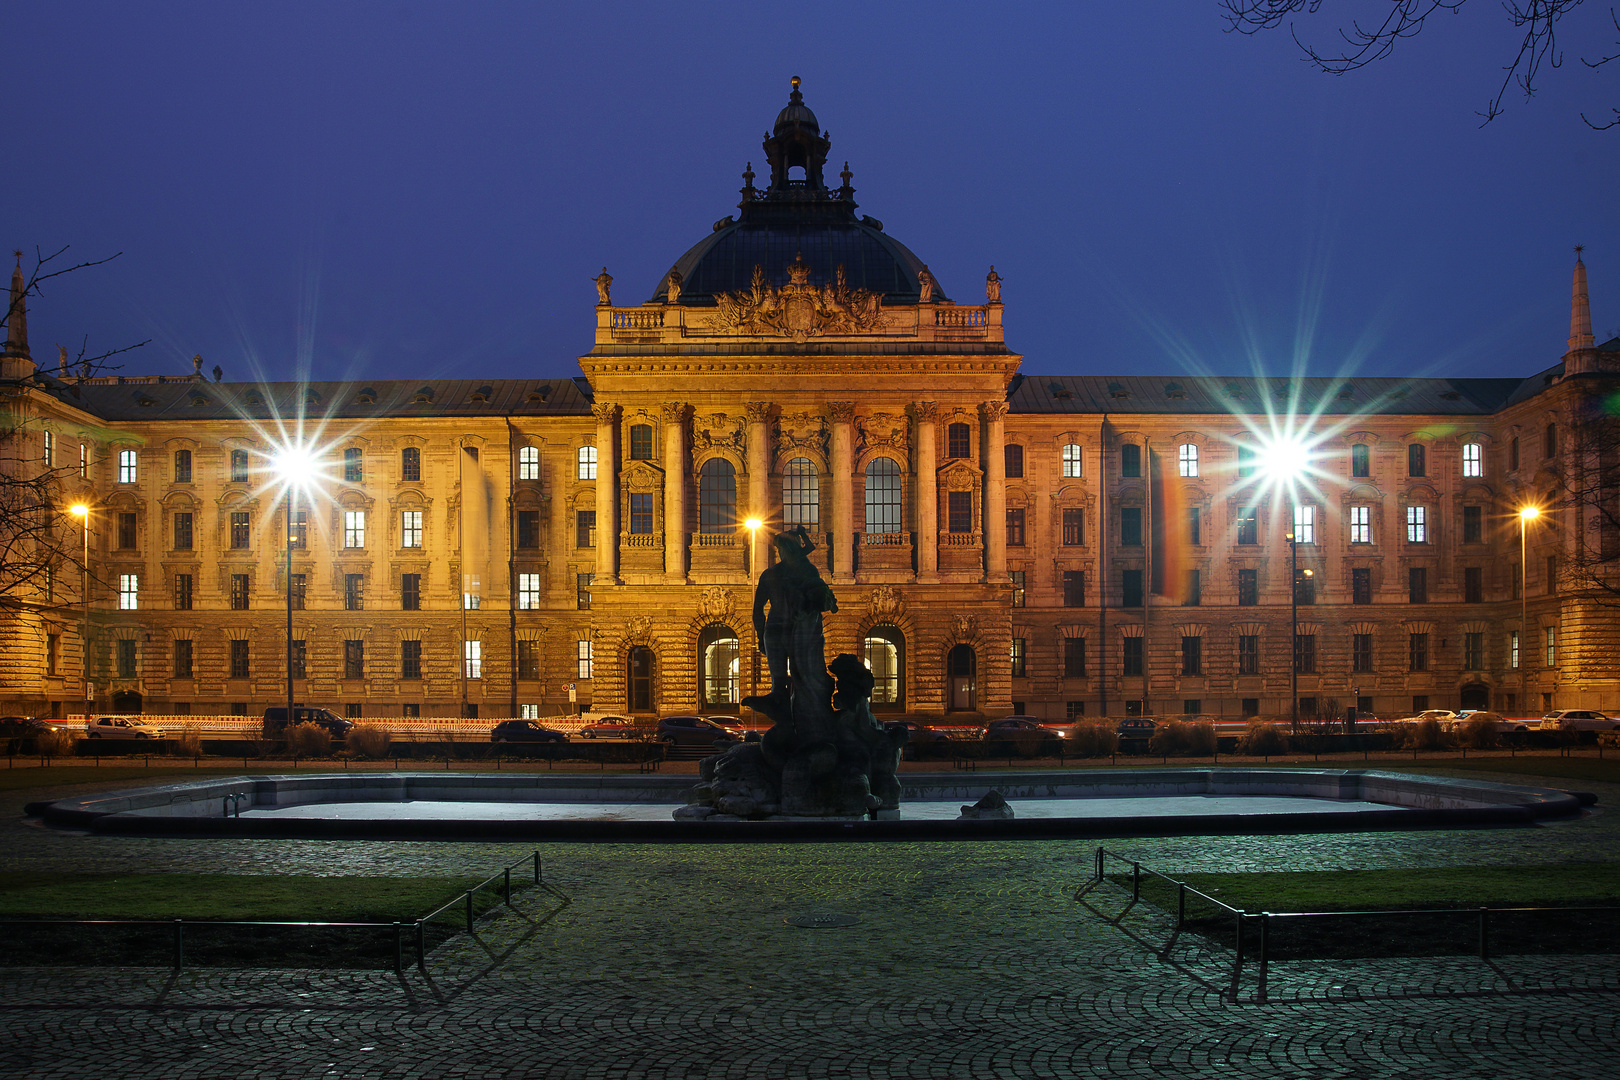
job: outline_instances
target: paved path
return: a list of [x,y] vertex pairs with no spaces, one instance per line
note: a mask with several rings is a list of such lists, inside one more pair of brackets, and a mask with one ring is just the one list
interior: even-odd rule
[[[1041,1077],[1586,1078],[1620,1075],[1620,967],[1612,957],[1455,959],[1273,965],[1270,1004],[1254,1004],[1252,972],[1236,1004],[1225,995],[1226,957],[1185,938],[1167,959],[1157,954],[1170,929],[1161,916],[1138,907],[1117,928],[1071,899],[1089,869],[1088,844],[1035,842],[874,845],[554,845],[543,850],[551,891],[533,891],[432,956],[427,977],[386,973],[0,969],[0,1076],[44,1079],[122,1077],[449,1077]],[[14,823],[0,831],[0,868],[362,873],[456,872],[493,867],[521,850],[498,844],[160,840],[68,836]],[[1613,813],[1551,828],[1334,837],[1194,838],[1114,843],[1168,869],[1459,863],[1620,859]],[[809,931],[784,924],[787,915],[830,912],[858,916],[854,927]],[[1122,897],[1101,895],[1094,906],[1113,913]],[[1620,791],[1604,790],[1604,803],[1620,807]]]

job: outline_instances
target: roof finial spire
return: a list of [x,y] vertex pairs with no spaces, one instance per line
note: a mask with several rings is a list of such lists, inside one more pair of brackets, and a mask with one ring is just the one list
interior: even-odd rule
[[6,325],[4,352],[9,355],[25,358],[29,357],[26,317],[26,304],[27,282],[20,265],[21,252],[17,251],[18,264],[13,273],[11,280],[9,309]]
[[1584,245],[1576,245],[1577,260],[1573,272],[1570,334],[1567,349],[1571,352],[1594,347],[1586,269],[1580,256]]
[[793,101],[797,102],[802,100],[802,94],[800,90],[801,80],[799,76],[795,75],[790,79],[792,88],[790,96]]

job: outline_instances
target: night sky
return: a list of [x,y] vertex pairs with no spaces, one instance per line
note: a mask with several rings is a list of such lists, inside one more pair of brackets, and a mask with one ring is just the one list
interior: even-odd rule
[[119,260],[51,284],[29,317],[34,356],[153,339],[122,368],[124,374],[187,374],[193,352],[234,379],[294,377],[571,376],[592,340],[595,273],[606,263],[619,304],[645,301],[676,258],[735,208],[745,161],[766,174],[760,144],[796,75],[833,145],[828,176],[849,160],[860,206],[921,257],[957,301],[979,303],[990,263],[1005,277],[1007,339],[1030,373],[1527,375],[1558,361],[1565,349],[1573,245],[1585,243],[1598,341],[1620,331],[1620,129],[1594,133],[1582,120],[1620,103],[1620,80],[1578,61],[1618,51],[1605,6],[1586,5],[1564,27],[1565,61],[1531,103],[1510,95],[1508,112],[1481,130],[1478,119],[1517,43],[1499,5],[1481,0],[1425,31],[1376,68],[1336,79],[1307,67],[1285,31],[1251,38],[1225,33],[1216,0],[1099,4],[877,4],[88,3],[8,4],[3,244]]

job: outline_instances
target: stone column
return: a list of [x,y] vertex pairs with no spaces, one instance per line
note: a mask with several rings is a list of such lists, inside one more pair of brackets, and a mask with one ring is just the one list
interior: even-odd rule
[[983,530],[987,581],[998,582],[1007,580],[1006,557],[1004,419],[1009,408],[1005,401],[992,401],[981,406],[985,429],[984,473],[985,487],[983,502],[985,521]]
[[616,436],[620,409],[616,404],[598,403],[591,407],[597,422],[596,437],[597,463],[596,496],[596,554],[595,581],[604,584],[616,583],[618,532],[616,521],[618,502]]
[[686,406],[682,403],[666,403],[661,407],[664,426],[664,453],[665,489],[664,493],[665,559],[666,578],[672,583],[683,584],[686,580],[685,501],[685,442],[684,425]]
[[829,417],[832,424],[832,447],[831,460],[832,482],[832,540],[834,581],[853,581],[854,528],[852,488],[853,454],[853,426],[854,404],[847,401],[828,402]]
[[[746,516],[765,522],[773,521],[769,461],[769,402],[752,401],[744,403],[747,422],[748,508]],[[750,548],[748,556],[748,573],[755,579],[768,562],[763,556],[768,540],[765,528],[750,532]]]
[[918,553],[918,581],[933,582],[938,581],[938,524],[937,501],[937,450],[936,445],[938,410],[936,402],[917,402],[913,409],[916,425],[916,522]]

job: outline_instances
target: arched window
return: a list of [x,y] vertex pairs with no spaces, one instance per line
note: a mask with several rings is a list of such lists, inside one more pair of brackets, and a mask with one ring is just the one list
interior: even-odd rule
[[[631,712],[653,712],[653,683],[654,659],[652,651],[645,647],[635,647],[630,650],[628,658],[628,686],[627,705]],[[580,641],[581,656],[580,665],[582,672],[586,670],[586,649],[592,643],[585,641]]]
[[862,659],[875,678],[870,704],[874,707],[903,708],[905,644],[901,631],[890,623],[873,626],[867,633],[862,643]]
[[404,447],[401,452],[401,480],[405,482],[421,482],[421,462],[420,449],[416,447]]
[[735,707],[740,700],[740,645],[735,631],[724,625],[710,625],[704,629],[699,639],[700,707],[704,709]]
[[952,423],[947,426],[947,457],[951,459],[971,459],[971,430],[969,425],[965,423]]
[[1482,445],[1475,443],[1467,443],[1463,445],[1462,464],[1462,476],[1467,477],[1479,477],[1483,476]]
[[782,487],[784,527],[791,528],[801,525],[814,532],[819,528],[819,480],[815,464],[806,458],[795,458],[788,462],[783,472]]
[[1178,451],[1178,461],[1179,475],[1183,477],[1195,477],[1199,476],[1198,459],[1198,446],[1194,444],[1180,444]]
[[734,466],[725,458],[712,458],[703,463],[700,471],[699,490],[700,532],[704,534],[730,533],[736,529],[736,480]]
[[1062,473],[1063,478],[1077,478],[1083,476],[1082,453],[1080,445],[1071,443],[1063,445],[1061,453]]
[[653,429],[650,425],[642,424],[630,426],[629,435],[630,460],[651,460],[653,456]]
[[867,465],[865,483],[865,532],[870,533],[896,533],[900,531],[902,496],[900,469],[897,463],[889,458],[877,457]]
[[518,451],[518,480],[536,481],[540,479],[540,455],[539,448],[534,446],[521,446]]
[[597,476],[597,448],[593,446],[581,446],[578,451],[578,479],[585,480],[595,480]]
[[1024,463],[1023,446],[1015,443],[1007,443],[1004,448],[1004,474],[1006,478],[1022,478],[1024,474]]

